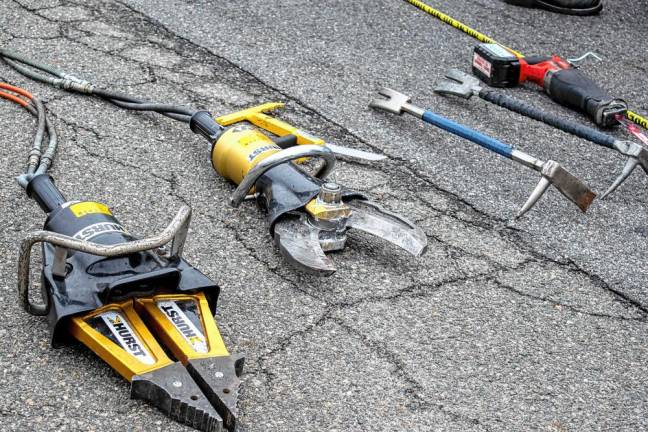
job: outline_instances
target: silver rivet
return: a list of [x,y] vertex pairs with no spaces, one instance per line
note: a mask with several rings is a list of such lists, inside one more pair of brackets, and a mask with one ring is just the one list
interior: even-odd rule
[[173,384],[173,386],[178,388],[182,386],[182,382],[178,381],[174,381],[172,384]]
[[215,377],[218,378],[222,378],[224,377],[224,373],[219,371],[218,370],[215,374]]

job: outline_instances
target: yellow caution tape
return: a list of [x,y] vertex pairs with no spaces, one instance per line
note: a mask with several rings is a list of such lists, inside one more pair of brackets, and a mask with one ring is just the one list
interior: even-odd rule
[[648,129],[648,119],[647,119],[632,111],[628,110],[626,114],[627,114],[628,119],[637,124],[647,129]]
[[404,0],[427,13],[452,26],[460,30],[478,40],[485,43],[493,43],[499,45],[518,57],[524,57],[521,53],[514,50],[479,32],[447,15],[435,9],[423,2],[418,0]]

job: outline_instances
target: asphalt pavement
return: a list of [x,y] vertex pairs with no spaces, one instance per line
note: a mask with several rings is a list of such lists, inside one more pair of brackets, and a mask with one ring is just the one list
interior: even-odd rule
[[[283,1],[5,0],[0,18],[0,44],[102,85],[156,100],[191,105],[219,115],[264,102],[279,101],[288,104],[280,117],[333,143],[386,154],[388,160],[374,164],[339,162],[334,179],[418,223],[429,237],[428,252],[418,260],[367,235],[351,232],[346,250],[332,255],[339,271],[327,279],[302,275],[286,265],[274,245],[263,216],[251,202],[234,209],[226,205],[234,188],[212,170],[207,145],[184,125],[160,116],[123,111],[98,99],[70,94],[29,80],[0,63],[0,79],[23,86],[46,101],[62,141],[52,174],[67,198],[104,201],[130,231],[144,236],[162,230],[182,204],[191,204],[194,213],[184,256],[223,287],[216,319],[230,351],[247,354],[239,406],[241,431],[616,430],[648,430],[648,298],[647,283],[648,179],[639,169],[609,199],[596,201],[585,215],[553,189],[519,222],[512,219],[539,180],[538,174],[408,116],[398,117],[367,108],[379,87],[388,86],[412,96],[416,103],[496,137],[538,157],[558,161],[602,194],[625,164],[620,155],[478,100],[460,101],[435,95],[432,88],[448,67],[469,70],[474,40],[400,0],[360,1]],[[16,270],[19,242],[27,232],[41,227],[45,217],[13,180],[24,164],[33,135],[34,120],[10,103],[0,103],[1,179],[0,300],[4,306],[0,330],[0,430],[86,430],[189,431],[146,404],[130,400],[128,384],[85,347],[50,348],[46,321],[23,313],[16,301]],[[499,1],[429,0],[429,4],[527,54],[557,53],[571,58],[595,50],[604,61],[588,61],[582,69],[629,102],[634,111],[648,115],[647,51],[645,42],[648,2],[626,0],[608,1],[601,16],[581,18],[517,8]],[[506,92],[547,110],[587,124],[588,119],[557,106],[532,85]]]

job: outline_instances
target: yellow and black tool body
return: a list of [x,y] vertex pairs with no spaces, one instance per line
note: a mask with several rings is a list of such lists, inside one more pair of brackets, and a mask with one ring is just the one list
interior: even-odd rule
[[[192,130],[205,136],[211,143],[211,161],[214,168],[220,175],[238,185],[230,204],[237,206],[254,191],[260,207],[267,213],[270,232],[281,252],[294,267],[319,275],[331,275],[336,269],[324,252],[344,249],[346,239],[346,230],[356,228],[389,241],[415,255],[420,255],[426,248],[427,240],[422,230],[400,216],[387,212],[369,201],[362,193],[344,188],[325,178],[333,170],[336,158],[324,141],[266,113],[284,105],[277,103],[269,103],[213,119],[207,111],[195,113],[190,122]],[[325,162],[316,173],[310,174],[297,165],[314,157],[322,158]]]
[[[31,178],[25,190],[48,215],[44,231],[37,232],[42,242],[42,294],[45,305],[32,305],[27,289],[29,282],[21,283],[21,298],[27,310],[49,318],[53,346],[58,347],[78,341],[82,342],[131,383],[131,397],[148,401],[175,419],[204,431],[234,430],[236,423],[236,401],[243,358],[228,354],[213,317],[220,288],[182,258],[181,254],[190,214],[188,210],[165,230],[162,237],[173,238],[168,252],[159,247],[165,238],[136,239],[125,229],[104,204],[90,201],[67,201],[46,173]],[[21,251],[21,275],[28,274],[29,253],[36,237],[32,235]],[[162,346],[170,352],[173,358],[168,356]]]
[[[323,180],[333,169],[337,155],[364,161],[375,161],[387,158],[382,155],[334,145],[326,142],[267,114],[270,111],[282,107],[282,103],[270,103],[214,119],[209,112],[171,104],[153,102],[110,89],[105,89],[66,73],[53,66],[29,59],[17,53],[0,48],[0,58],[23,75],[54,86],[86,95],[94,95],[126,109],[157,112],[172,119],[189,124],[193,132],[203,134],[212,145],[212,164],[222,176],[238,184],[231,201],[237,207],[251,191],[256,191],[259,204],[268,212],[270,219],[270,230],[281,252],[297,267],[318,274],[330,274],[336,269],[323,252],[343,249],[346,239],[346,231],[351,228],[359,229],[389,241],[415,255],[423,253],[428,241],[422,230],[400,216],[385,211],[368,201],[359,193],[343,189],[339,185]],[[292,162],[300,162],[312,157],[320,157],[326,162],[318,172],[311,175],[297,168]],[[273,135],[274,139],[248,125],[237,124],[245,121]],[[232,126],[226,132],[223,126]]]
[[[48,316],[53,346],[61,346],[80,341],[96,353],[131,383],[131,397],[148,401],[175,419],[205,431],[216,432],[235,427],[236,403],[242,359],[229,355],[218,332],[213,316],[220,288],[181,257],[191,212],[185,205],[166,229],[157,235],[138,240],[124,228],[106,205],[92,201],[67,201],[48,173],[56,151],[58,138],[53,122],[48,121],[44,104],[26,90],[6,83],[0,83],[0,98],[16,103],[38,118],[39,128],[24,170],[16,179],[27,195],[36,201],[47,216],[44,229],[30,233],[21,242],[18,265],[18,294],[21,305],[31,315]],[[42,256],[41,285],[41,302],[33,302],[30,295],[31,253],[36,244],[41,244]],[[165,312],[158,326],[153,321],[147,325],[142,318],[156,315],[151,311],[156,307]],[[185,337],[193,344],[181,346],[185,353],[175,351],[173,341]],[[159,343],[156,336],[174,352],[175,360],[170,358]],[[44,152],[42,145],[47,135],[48,145]],[[136,310],[143,303],[150,307]],[[190,363],[200,362],[197,368]]]
[[[147,400],[175,419],[205,431],[235,430],[236,425],[236,403],[243,359],[229,354],[213,319],[220,288],[181,257],[191,213],[189,206],[183,206],[170,224],[159,234],[142,239],[134,237],[118,221],[106,205],[91,201],[67,201],[47,173],[54,160],[58,139],[54,123],[48,120],[44,104],[24,89],[0,82],[0,98],[17,103],[38,119],[38,128],[24,171],[15,179],[28,195],[35,200],[47,215],[44,229],[30,233],[21,242],[18,270],[18,296],[23,309],[34,315],[48,316],[53,346],[63,346],[78,340],[86,345],[131,383],[131,397]],[[91,84],[38,62],[32,62],[20,56],[31,65],[57,78],[34,75],[11,60],[4,60],[29,76],[36,76],[55,86],[99,96],[125,108],[155,111],[174,119],[188,123],[194,111],[190,108],[146,102],[122,93],[96,88]],[[41,293],[43,302],[36,303],[30,298],[31,251],[39,243],[42,249]],[[43,150],[44,138],[48,136],[48,146]]]

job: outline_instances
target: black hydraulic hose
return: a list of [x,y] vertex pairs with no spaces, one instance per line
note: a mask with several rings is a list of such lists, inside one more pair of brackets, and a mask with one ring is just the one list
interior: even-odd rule
[[38,106],[40,105],[42,110],[42,114],[49,139],[48,147],[42,154],[38,163],[38,167],[30,172],[29,167],[26,174],[41,174],[46,172],[51,165],[58,145],[58,135],[52,123],[46,115],[44,106],[40,100],[33,98],[32,100],[32,104],[25,107],[32,115],[39,116],[39,112],[38,109],[33,107],[32,105]]
[[42,143],[46,128],[46,118],[43,104],[40,100],[32,99],[31,104],[35,105],[35,109],[29,105],[25,107],[34,115],[37,117],[38,121],[37,131],[34,139],[34,143],[29,154],[27,169],[27,174],[33,174],[37,169],[41,156]]
[[56,151],[58,144],[58,136],[55,128],[52,122],[51,123],[49,119],[45,114],[45,120],[49,141],[47,149],[43,153],[41,157],[39,166],[35,173],[36,175],[46,173],[52,164]]
[[[178,121],[189,123],[191,117],[196,111],[186,107],[169,104],[164,104],[141,100],[125,93],[97,88],[90,83],[60,71],[52,66],[31,60],[19,54],[0,48],[0,55],[7,64],[25,76],[56,87],[85,94],[90,94],[98,96],[122,108],[132,110],[157,112]],[[53,76],[45,75],[27,68],[24,64],[28,65]]]
[[[56,152],[58,141],[58,137],[53,124],[49,121],[44,104],[25,89],[4,82],[0,82],[0,97],[15,103],[21,106],[31,114],[37,118],[37,130],[32,148],[29,154],[27,165],[24,173],[15,179],[26,191],[30,182],[36,175],[45,174],[51,165]],[[42,143],[46,132],[49,139],[48,146],[42,154]]]
[[66,80],[60,78],[56,78],[49,76],[33,71],[17,62],[6,57],[2,57],[4,61],[13,68],[22,74],[30,78],[40,82],[58,87],[62,87],[62,83]]
[[187,116],[192,116],[193,111],[183,107],[167,104],[163,104],[147,102],[125,102],[120,100],[105,98],[112,102],[113,104],[126,109],[142,111],[151,111],[164,114],[165,113],[177,114]]
[[60,78],[72,78],[61,71],[52,66],[32,60],[18,53],[4,49],[0,48],[0,55],[14,60],[21,63],[28,65],[40,70],[56,76]]

